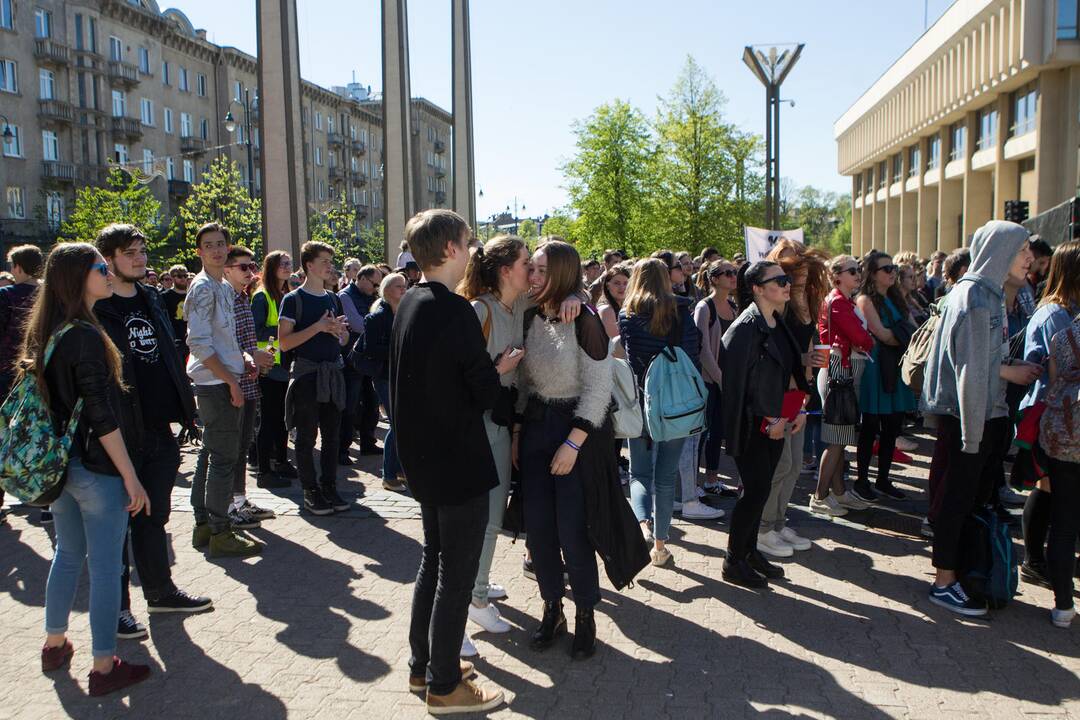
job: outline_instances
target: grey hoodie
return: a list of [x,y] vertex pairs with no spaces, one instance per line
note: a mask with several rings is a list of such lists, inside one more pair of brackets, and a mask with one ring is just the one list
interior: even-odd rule
[[970,248],[972,261],[968,271],[947,296],[925,369],[922,406],[927,413],[957,417],[961,423],[964,453],[978,453],[985,422],[990,419],[1009,415],[1005,398],[1006,384],[1000,377],[1000,366],[1008,360],[1008,332],[1003,286],[1013,260],[1029,237],[1028,231],[1018,224],[1004,221],[990,221],[975,232]]

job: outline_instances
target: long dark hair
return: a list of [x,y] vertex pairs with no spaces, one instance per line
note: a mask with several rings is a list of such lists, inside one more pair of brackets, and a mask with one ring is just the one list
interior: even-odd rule
[[457,288],[457,292],[468,300],[473,300],[489,292],[498,295],[501,268],[511,267],[517,262],[526,246],[521,238],[509,235],[499,235],[473,251],[468,261],[464,276]]
[[[621,263],[619,263],[604,272],[599,281],[602,293],[608,304],[617,314],[621,309],[621,305],[612,295],[608,288],[608,284],[615,276],[620,275],[629,279],[631,276],[631,266]],[[624,301],[626,296],[624,292]]]
[[1052,254],[1046,281],[1046,285],[1039,305],[1054,303],[1062,306],[1070,310],[1080,305],[1080,241],[1070,241],[1058,246]]
[[767,260],[761,260],[751,264],[744,264],[739,270],[737,276],[737,286],[736,295],[740,313],[755,302],[753,290],[754,285],[761,285],[767,270],[773,267],[781,267],[778,263]]
[[45,349],[49,340],[59,327],[68,322],[81,321],[96,328],[105,346],[105,359],[111,380],[122,386],[120,353],[100,324],[93,311],[85,302],[85,292],[87,276],[101,256],[93,245],[86,243],[61,243],[53,248],[46,259],[43,284],[38,289],[34,303],[27,320],[21,360],[18,368],[19,378],[32,374],[43,397],[48,401],[48,390],[45,378]]
[[283,257],[289,256],[287,252],[282,250],[276,250],[267,254],[263,261],[260,284],[269,294],[275,305],[280,305],[288,285],[288,279],[278,283],[276,276]]
[[879,315],[885,316],[885,297],[889,299],[902,317],[908,315],[908,305],[900,290],[898,272],[896,280],[888,289],[885,296],[878,293],[875,279],[875,275],[883,258],[891,258],[889,254],[876,250],[871,250],[863,256],[862,263],[863,273],[859,291],[862,294],[870,298]]

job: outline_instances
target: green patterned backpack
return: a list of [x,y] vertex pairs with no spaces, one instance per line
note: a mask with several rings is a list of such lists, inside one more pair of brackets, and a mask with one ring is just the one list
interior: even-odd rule
[[[68,463],[69,452],[83,405],[83,398],[77,400],[65,432],[59,436],[55,434],[49,407],[39,390],[36,378],[32,375],[24,375],[0,407],[0,487],[28,505],[46,506],[60,496]],[[56,344],[73,325],[68,323],[58,329],[48,341],[45,351],[45,365],[50,360]]]

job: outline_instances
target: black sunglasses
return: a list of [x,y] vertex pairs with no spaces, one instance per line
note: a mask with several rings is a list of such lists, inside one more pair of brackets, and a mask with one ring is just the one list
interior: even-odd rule
[[710,272],[709,275],[714,278],[722,276],[730,277],[734,277],[737,275],[737,271],[730,269],[715,269]]
[[850,267],[845,269],[841,270],[836,273],[838,275],[842,275],[849,272],[852,276],[858,276],[859,272],[858,267]]
[[898,266],[894,264],[888,264],[886,265],[882,265],[876,268],[875,272],[885,271],[891,274],[897,271]]
[[783,274],[763,280],[756,285],[763,286],[771,282],[775,282],[779,288],[783,288],[788,287],[791,282],[790,276]]
[[237,263],[225,266],[228,267],[232,267],[252,272],[256,272],[258,269],[258,265],[252,261],[248,263]]

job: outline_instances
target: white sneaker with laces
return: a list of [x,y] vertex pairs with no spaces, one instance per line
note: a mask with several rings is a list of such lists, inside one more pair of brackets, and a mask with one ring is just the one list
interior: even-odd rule
[[489,582],[487,596],[489,600],[493,600],[504,599],[508,596],[507,592],[503,586]]
[[793,546],[783,540],[781,536],[774,530],[767,531],[769,532],[759,534],[757,538],[757,548],[763,553],[773,557],[782,558],[791,557],[794,553]]
[[1069,628],[1076,613],[1075,608],[1070,608],[1066,610],[1060,610],[1054,607],[1051,611],[1051,620],[1053,625],[1060,628]]
[[812,513],[819,515],[838,517],[846,515],[847,509],[841,506],[835,496],[831,494],[822,499],[818,499],[813,493],[810,499],[809,507]]
[[464,634],[460,653],[460,657],[474,657],[479,655],[479,652],[467,634]]
[[871,504],[864,501],[855,496],[849,489],[841,495],[831,494],[830,497],[835,498],[836,502],[842,507],[851,510],[864,510],[870,508]]
[[780,538],[792,546],[795,551],[805,551],[812,548],[812,541],[799,535],[791,527],[784,527],[779,533]]
[[478,625],[486,631],[497,634],[508,633],[512,627],[502,619],[498,610],[492,603],[482,608],[477,606],[471,601],[468,608],[468,616],[469,620]]
[[722,509],[711,507],[697,500],[683,504],[681,511],[681,517],[686,519],[705,520],[711,520],[723,517],[725,513]]

